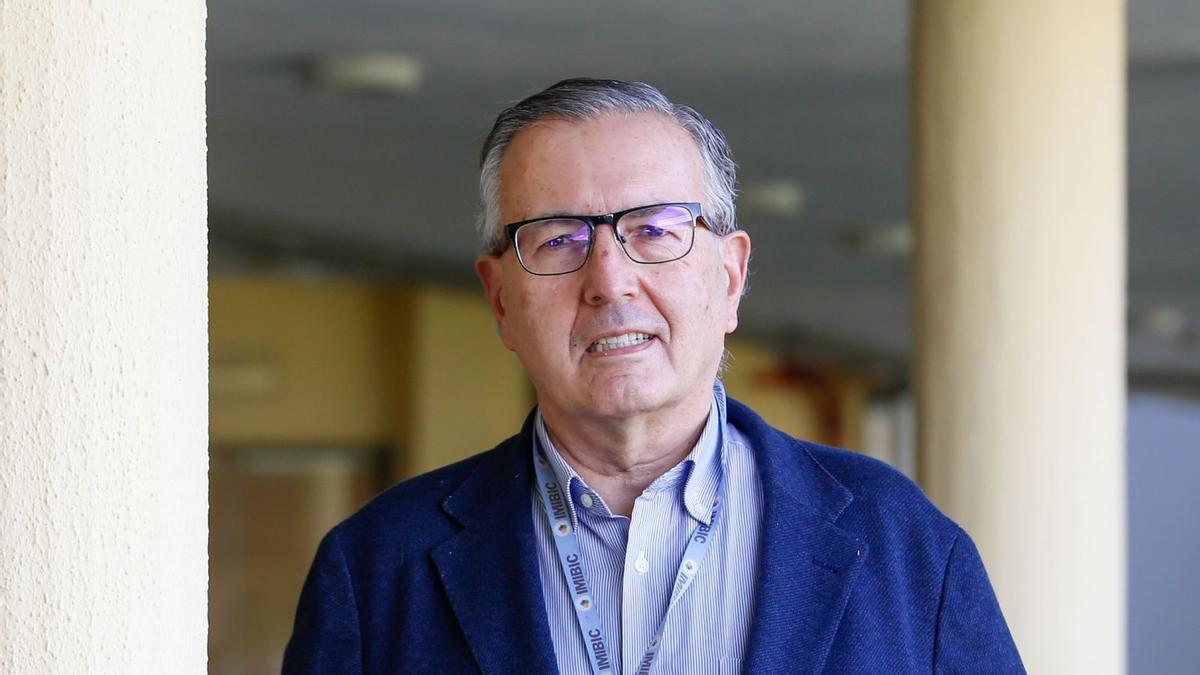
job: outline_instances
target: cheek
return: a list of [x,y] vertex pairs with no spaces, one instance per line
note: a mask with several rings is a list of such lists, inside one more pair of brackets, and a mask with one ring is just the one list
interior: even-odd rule
[[518,343],[527,351],[545,353],[554,351],[556,345],[564,345],[568,342],[573,314],[565,304],[566,290],[556,287],[526,286],[513,291],[510,315]]
[[702,269],[695,275],[691,298],[703,298],[702,305],[697,312],[708,318],[723,317],[726,309],[725,285],[726,281],[723,269],[714,260],[706,260]]
[[724,327],[725,306],[723,295],[717,287],[717,278],[692,268],[687,275],[664,276],[654,280],[655,288],[660,290],[656,303],[671,326],[672,332],[681,338],[686,334],[691,342],[713,330],[715,326]]

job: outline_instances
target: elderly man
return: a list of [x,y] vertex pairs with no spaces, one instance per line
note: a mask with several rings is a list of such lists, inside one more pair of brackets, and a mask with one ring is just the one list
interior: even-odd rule
[[538,404],[519,433],[489,451],[390,489],[330,533],[321,545],[300,600],[283,672],[692,673],[771,673],[1018,672],[1023,669],[976,550],[965,533],[933,507],[912,483],[876,460],[787,437],[725,394],[718,377],[726,335],[736,328],[752,245],[734,218],[734,165],[724,138],[704,117],[644,84],[579,78],[558,83],[502,112],[482,149],[483,255],[475,263],[504,344],[519,356],[536,388]]

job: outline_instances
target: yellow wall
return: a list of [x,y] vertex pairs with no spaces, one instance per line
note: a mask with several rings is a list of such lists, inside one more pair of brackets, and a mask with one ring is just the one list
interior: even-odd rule
[[802,389],[777,381],[775,374],[778,369],[779,359],[766,348],[741,339],[728,338],[727,347],[733,357],[723,378],[728,395],[749,406],[770,424],[797,438],[814,439],[817,434],[818,425],[811,397]]
[[388,385],[377,363],[382,348],[377,307],[378,295],[372,288],[359,284],[325,280],[314,282],[260,278],[213,278],[210,282],[210,341],[211,345],[210,428],[212,444],[372,445],[387,441],[392,431],[386,404]]
[[491,448],[502,440],[516,433],[533,404],[533,391],[517,358],[502,345],[496,333],[495,324],[481,290],[422,286],[414,289],[411,306],[413,318],[411,381],[408,388],[413,392],[403,471],[406,475],[415,475]]
[[783,361],[773,350],[745,339],[728,339],[727,346],[733,358],[723,378],[729,395],[748,405],[772,425],[797,438],[853,449],[861,448],[867,392],[867,380],[846,369],[803,367]]
[[341,281],[306,281],[252,278],[214,278],[209,289],[212,357],[211,434],[213,445],[336,445],[361,447],[389,444],[397,450],[396,478],[418,474],[490,448],[517,431],[533,403],[532,390],[517,359],[501,345],[481,291],[426,285],[386,288]]

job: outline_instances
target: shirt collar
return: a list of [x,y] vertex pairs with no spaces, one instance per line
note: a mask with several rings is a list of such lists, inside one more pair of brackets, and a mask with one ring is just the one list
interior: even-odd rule
[[[726,398],[723,384],[719,379],[714,382],[710,411],[699,439],[684,459],[653,482],[645,491],[677,490],[682,482],[684,504],[691,517],[706,524],[710,524],[718,485],[724,473],[727,459],[726,438]],[[539,410],[535,415],[534,428],[535,439],[534,452],[542,448],[551,467],[561,484],[567,486],[569,516],[573,529],[578,527],[576,503],[584,492],[590,493],[599,500],[599,496],[560,454],[550,438]]]
[[576,495],[581,493],[581,489],[591,491],[584,480],[562,457],[550,438],[539,410],[535,413],[534,427],[535,441],[534,450],[535,455],[541,448],[560,485],[566,486],[567,503],[572,530],[578,529],[576,509]]

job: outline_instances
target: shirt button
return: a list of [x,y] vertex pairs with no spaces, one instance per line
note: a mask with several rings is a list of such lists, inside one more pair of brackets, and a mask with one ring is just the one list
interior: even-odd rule
[[634,565],[636,571],[641,575],[645,575],[649,570],[650,565],[644,550],[639,552]]
[[593,505],[594,501],[591,495],[587,493],[583,493],[580,500],[584,508],[590,509]]

